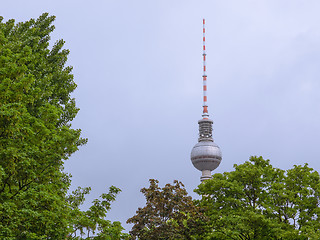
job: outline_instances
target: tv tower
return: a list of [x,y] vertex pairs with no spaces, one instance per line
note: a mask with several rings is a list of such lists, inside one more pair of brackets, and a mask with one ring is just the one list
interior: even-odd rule
[[211,172],[218,167],[222,159],[221,151],[218,145],[214,141],[212,137],[212,127],[213,121],[209,118],[207,100],[207,85],[206,64],[205,31],[205,19],[203,19],[203,81],[203,112],[202,119],[198,121],[199,127],[199,135],[198,142],[193,148],[191,154],[191,160],[195,168],[202,171],[201,182],[208,179],[212,178]]

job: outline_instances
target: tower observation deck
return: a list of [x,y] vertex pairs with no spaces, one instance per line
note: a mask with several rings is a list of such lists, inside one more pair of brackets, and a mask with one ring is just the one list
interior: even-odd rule
[[211,172],[218,167],[222,159],[221,151],[218,145],[214,141],[212,135],[212,127],[213,121],[209,118],[207,100],[207,86],[206,63],[206,59],[205,36],[205,19],[203,19],[203,81],[203,110],[202,119],[198,120],[199,128],[199,135],[198,142],[193,148],[191,154],[191,159],[192,163],[196,169],[202,171],[201,182],[211,178]]

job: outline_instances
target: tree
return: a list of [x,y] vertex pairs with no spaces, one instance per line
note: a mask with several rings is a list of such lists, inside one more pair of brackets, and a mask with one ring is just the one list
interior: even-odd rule
[[194,191],[203,196],[199,202],[200,206],[206,209],[206,214],[209,218],[211,231],[208,235],[210,239],[320,239],[320,211],[319,207],[320,201],[320,181],[319,174],[306,164],[303,166],[296,166],[286,171],[276,168],[271,165],[269,160],[265,160],[261,157],[251,157],[250,160],[240,165],[235,165],[235,170],[231,172],[220,173],[214,174],[212,179],[206,181]]
[[[70,184],[70,175],[63,172],[63,163],[82,145],[88,141],[81,137],[81,130],[71,128],[71,122],[79,111],[71,94],[76,88],[72,73],[72,67],[65,66],[69,50],[63,49],[64,41],[59,39],[49,50],[50,33],[54,30],[53,22],[55,17],[44,13],[36,20],[32,19],[25,22],[15,23],[14,19],[6,22],[0,16],[0,239],[64,239],[73,229],[75,216],[77,209],[72,207],[77,203],[70,201],[67,194]],[[119,190],[112,188],[108,194],[102,194],[103,201],[97,200],[89,211],[93,215],[88,217],[94,224],[98,217],[103,218],[111,200]],[[110,227],[107,222],[100,221],[98,225],[101,235]],[[94,225],[90,231],[95,231]],[[98,239],[110,239],[106,237]]]
[[180,182],[175,180],[173,185],[167,183],[162,189],[158,185],[158,181],[150,178],[150,188],[142,188],[141,191],[144,195],[146,199],[146,206],[138,209],[135,216],[127,220],[127,223],[132,223],[134,224],[130,233],[133,239],[147,240],[169,239],[194,239],[199,237],[204,231],[205,219],[201,209],[194,204],[194,202],[190,196],[188,196],[183,184]]

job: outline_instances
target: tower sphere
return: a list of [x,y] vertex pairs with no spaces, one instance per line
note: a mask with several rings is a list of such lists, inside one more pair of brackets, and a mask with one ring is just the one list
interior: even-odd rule
[[193,148],[191,154],[191,161],[195,168],[201,171],[205,170],[209,170],[212,171],[217,168],[220,164],[222,157],[221,151],[218,145],[212,141],[201,141],[196,144]]

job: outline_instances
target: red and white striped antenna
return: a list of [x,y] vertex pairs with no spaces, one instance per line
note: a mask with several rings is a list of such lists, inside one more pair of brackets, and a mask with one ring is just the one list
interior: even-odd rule
[[206,66],[206,55],[205,38],[205,19],[203,19],[203,77],[202,75],[203,79],[203,116],[202,114],[203,119],[208,119],[209,115],[208,113],[207,98],[207,83]]

